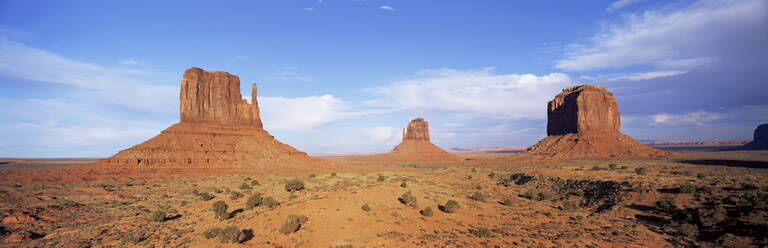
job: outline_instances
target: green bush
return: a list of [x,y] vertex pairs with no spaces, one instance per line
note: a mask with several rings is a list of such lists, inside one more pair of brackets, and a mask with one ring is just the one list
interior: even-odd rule
[[225,227],[218,235],[219,239],[221,243],[240,243],[246,240],[246,234],[237,227],[232,225]]
[[478,237],[483,238],[489,238],[493,237],[493,236],[490,230],[486,228],[480,228],[473,230],[469,230],[469,232]]
[[677,189],[678,193],[687,194],[695,193],[696,191],[696,186],[693,184],[689,182],[682,183],[684,184],[679,185]]
[[611,164],[608,164],[608,168],[611,170],[616,170],[618,168],[617,164],[613,163],[609,163]]
[[254,194],[247,199],[246,204],[246,209],[252,209],[262,204],[263,199],[260,194]]
[[160,210],[156,210],[152,212],[151,213],[149,218],[151,221],[158,222],[164,222],[166,219],[166,213]]
[[599,166],[600,165],[596,165],[592,167],[591,170],[595,171],[599,170],[603,170],[605,169]]
[[625,170],[629,168],[629,166],[625,165],[624,165],[620,167],[621,170]]
[[280,231],[281,233],[286,235],[299,231],[302,225],[308,221],[308,217],[301,215],[289,215],[283,225],[281,226]]
[[434,215],[433,211],[431,207],[428,207],[424,209],[419,211],[419,212],[421,215],[429,217]]
[[378,182],[382,182],[386,180],[386,177],[382,175],[379,175],[377,179]]
[[259,181],[255,180],[252,180],[250,184],[252,186],[256,186],[260,185]]
[[285,190],[289,192],[292,192],[304,189],[304,182],[297,178],[296,178],[289,180],[285,185]]
[[717,226],[717,224],[721,223],[727,219],[727,211],[723,206],[718,204],[714,208],[710,209],[698,209],[698,218],[700,223],[705,227],[712,227]]
[[513,200],[509,198],[506,198],[504,199],[499,203],[505,206],[509,206],[513,205]]
[[367,203],[361,206],[361,208],[362,210],[367,212],[371,210],[371,208]]
[[673,199],[665,198],[666,199],[662,199],[655,202],[655,207],[657,211],[668,213],[674,213],[677,208],[677,207]]
[[447,213],[452,213],[456,212],[459,208],[459,205],[457,201],[453,200],[449,200],[443,207],[442,210]]
[[241,184],[239,187],[239,189],[244,190],[250,190],[251,188],[251,186],[249,184],[245,183]]
[[12,187],[16,188],[20,188],[24,186],[23,185],[18,183],[14,183],[12,186]]
[[681,225],[680,226],[680,233],[684,236],[690,238],[694,238],[697,236],[698,236],[699,231],[697,226],[690,224],[686,223]]
[[210,200],[214,198],[214,196],[206,192],[200,194],[200,198],[204,201],[206,201]]
[[706,176],[706,175],[702,173],[699,173],[695,176],[700,179],[707,177]]
[[220,228],[213,228],[206,230],[203,234],[206,239],[209,239],[214,238],[218,236],[222,233],[223,230]]
[[485,196],[480,192],[475,192],[472,196],[468,197],[471,199],[477,201],[485,202]]
[[237,199],[242,198],[244,196],[241,192],[237,191],[232,191],[230,194],[230,199],[234,200]]
[[411,194],[411,191],[409,191],[400,196],[398,199],[401,203],[407,205],[405,206],[416,207],[417,205],[417,201],[416,197]]
[[529,191],[524,192],[521,196],[528,199],[533,200],[541,201],[549,199],[552,197],[552,193],[544,191],[533,190],[529,190]]
[[644,167],[637,167],[639,168],[635,168],[635,173],[638,175],[644,175],[648,174],[648,169]]
[[271,209],[272,208],[278,207],[281,204],[272,197],[270,196],[265,198],[264,198],[261,205],[263,205]]
[[496,173],[492,172],[488,174],[488,177],[492,178],[496,176]]
[[230,214],[227,212],[228,206],[224,201],[218,201],[213,204],[213,210],[215,214],[220,220],[224,220],[230,218]]

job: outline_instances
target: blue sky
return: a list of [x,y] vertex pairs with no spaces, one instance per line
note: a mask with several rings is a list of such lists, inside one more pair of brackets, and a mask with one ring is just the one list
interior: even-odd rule
[[749,139],[757,124],[768,122],[768,2],[760,0],[726,1],[664,1],[642,0],[596,1],[404,1],[353,0],[229,1],[225,3],[210,1],[0,1],[0,137],[0,157],[104,157],[148,139],[178,120],[178,88],[183,71],[192,66],[240,75],[243,94],[249,94],[249,83],[259,83],[259,100],[266,129],[282,141],[310,153],[388,150],[400,141],[400,130],[411,119],[422,116],[430,120],[433,142],[443,147],[531,145],[546,135],[546,102],[564,87],[585,83],[605,84],[618,98],[623,121],[622,131],[640,140],[680,140]]

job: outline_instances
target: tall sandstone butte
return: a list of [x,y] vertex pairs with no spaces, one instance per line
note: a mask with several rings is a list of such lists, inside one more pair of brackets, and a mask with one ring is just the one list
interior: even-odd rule
[[616,100],[613,95],[602,86],[590,85],[583,85],[575,87],[566,88],[552,100],[548,104],[547,137],[528,149],[527,153],[540,157],[557,158],[599,158],[606,157],[629,158],[652,158],[667,157],[668,153],[647,146],[620,132],[620,116]]
[[402,142],[398,145],[389,153],[367,156],[356,157],[352,160],[363,162],[436,162],[462,161],[463,159],[442,149],[430,142],[428,122],[422,118],[416,118],[411,121],[403,131]]
[[114,156],[97,161],[94,166],[141,168],[226,168],[259,169],[298,168],[308,166],[337,166],[325,160],[310,157],[305,153],[278,141],[262,128],[256,96],[256,84],[252,85],[251,105],[241,96],[239,77],[225,72],[214,71],[209,72],[199,68],[192,68],[185,71],[181,82],[180,101],[180,122],[169,127],[156,136],[140,144],[119,152]]
[[757,127],[754,132],[753,140],[741,147],[741,149],[750,150],[768,150],[768,123],[762,124]]

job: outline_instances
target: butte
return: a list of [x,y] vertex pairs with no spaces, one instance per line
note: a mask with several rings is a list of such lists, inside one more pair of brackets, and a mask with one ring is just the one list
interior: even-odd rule
[[762,124],[757,127],[754,132],[753,141],[746,144],[739,148],[745,150],[768,150],[768,123]]
[[96,167],[113,168],[221,168],[254,169],[258,170],[284,168],[334,167],[339,165],[322,159],[310,157],[305,153],[278,141],[263,128],[258,106],[256,84],[252,84],[251,104],[241,97],[239,77],[225,72],[215,71],[209,72],[199,68],[192,68],[185,71],[181,81],[180,100],[180,122],[169,127],[156,136],[142,143],[121,151],[110,157],[82,166],[92,168]]
[[352,158],[353,161],[360,162],[439,162],[462,161],[463,159],[442,149],[430,142],[428,122],[422,118],[416,118],[409,122],[407,126],[403,131],[402,142],[391,151],[389,153],[358,157]]
[[582,85],[565,89],[548,102],[547,121],[547,136],[535,145],[527,149],[526,153],[534,157],[545,158],[662,158],[669,157],[668,153],[647,146],[620,132],[620,117],[617,102],[613,95],[602,86],[590,85]]

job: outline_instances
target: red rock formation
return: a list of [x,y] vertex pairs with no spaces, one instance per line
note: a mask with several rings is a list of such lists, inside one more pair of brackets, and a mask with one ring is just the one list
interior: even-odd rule
[[754,132],[753,140],[747,144],[741,147],[741,149],[752,150],[768,150],[768,123],[757,126]]
[[284,168],[298,168],[304,166],[323,166],[336,165],[324,160],[310,157],[305,153],[278,141],[262,128],[256,96],[256,85],[252,84],[252,105],[241,97],[239,78],[226,72],[208,72],[196,67],[186,70],[181,82],[180,105],[180,122],[164,130],[158,135],[140,144],[120,152],[115,155],[84,166],[96,166],[142,168],[231,168],[252,169],[277,167]]
[[411,121],[403,131],[403,139],[402,143],[397,145],[390,153],[367,156],[363,156],[352,158],[353,161],[362,162],[415,162],[462,161],[463,159],[444,150],[431,143],[429,133],[428,122],[421,118],[416,118]]
[[590,85],[582,85],[565,89],[548,103],[547,137],[528,149],[527,153],[537,156],[552,158],[572,158],[591,157],[648,158],[669,156],[666,152],[660,151],[638,142],[620,132],[620,117],[617,103],[612,94],[600,86]]

